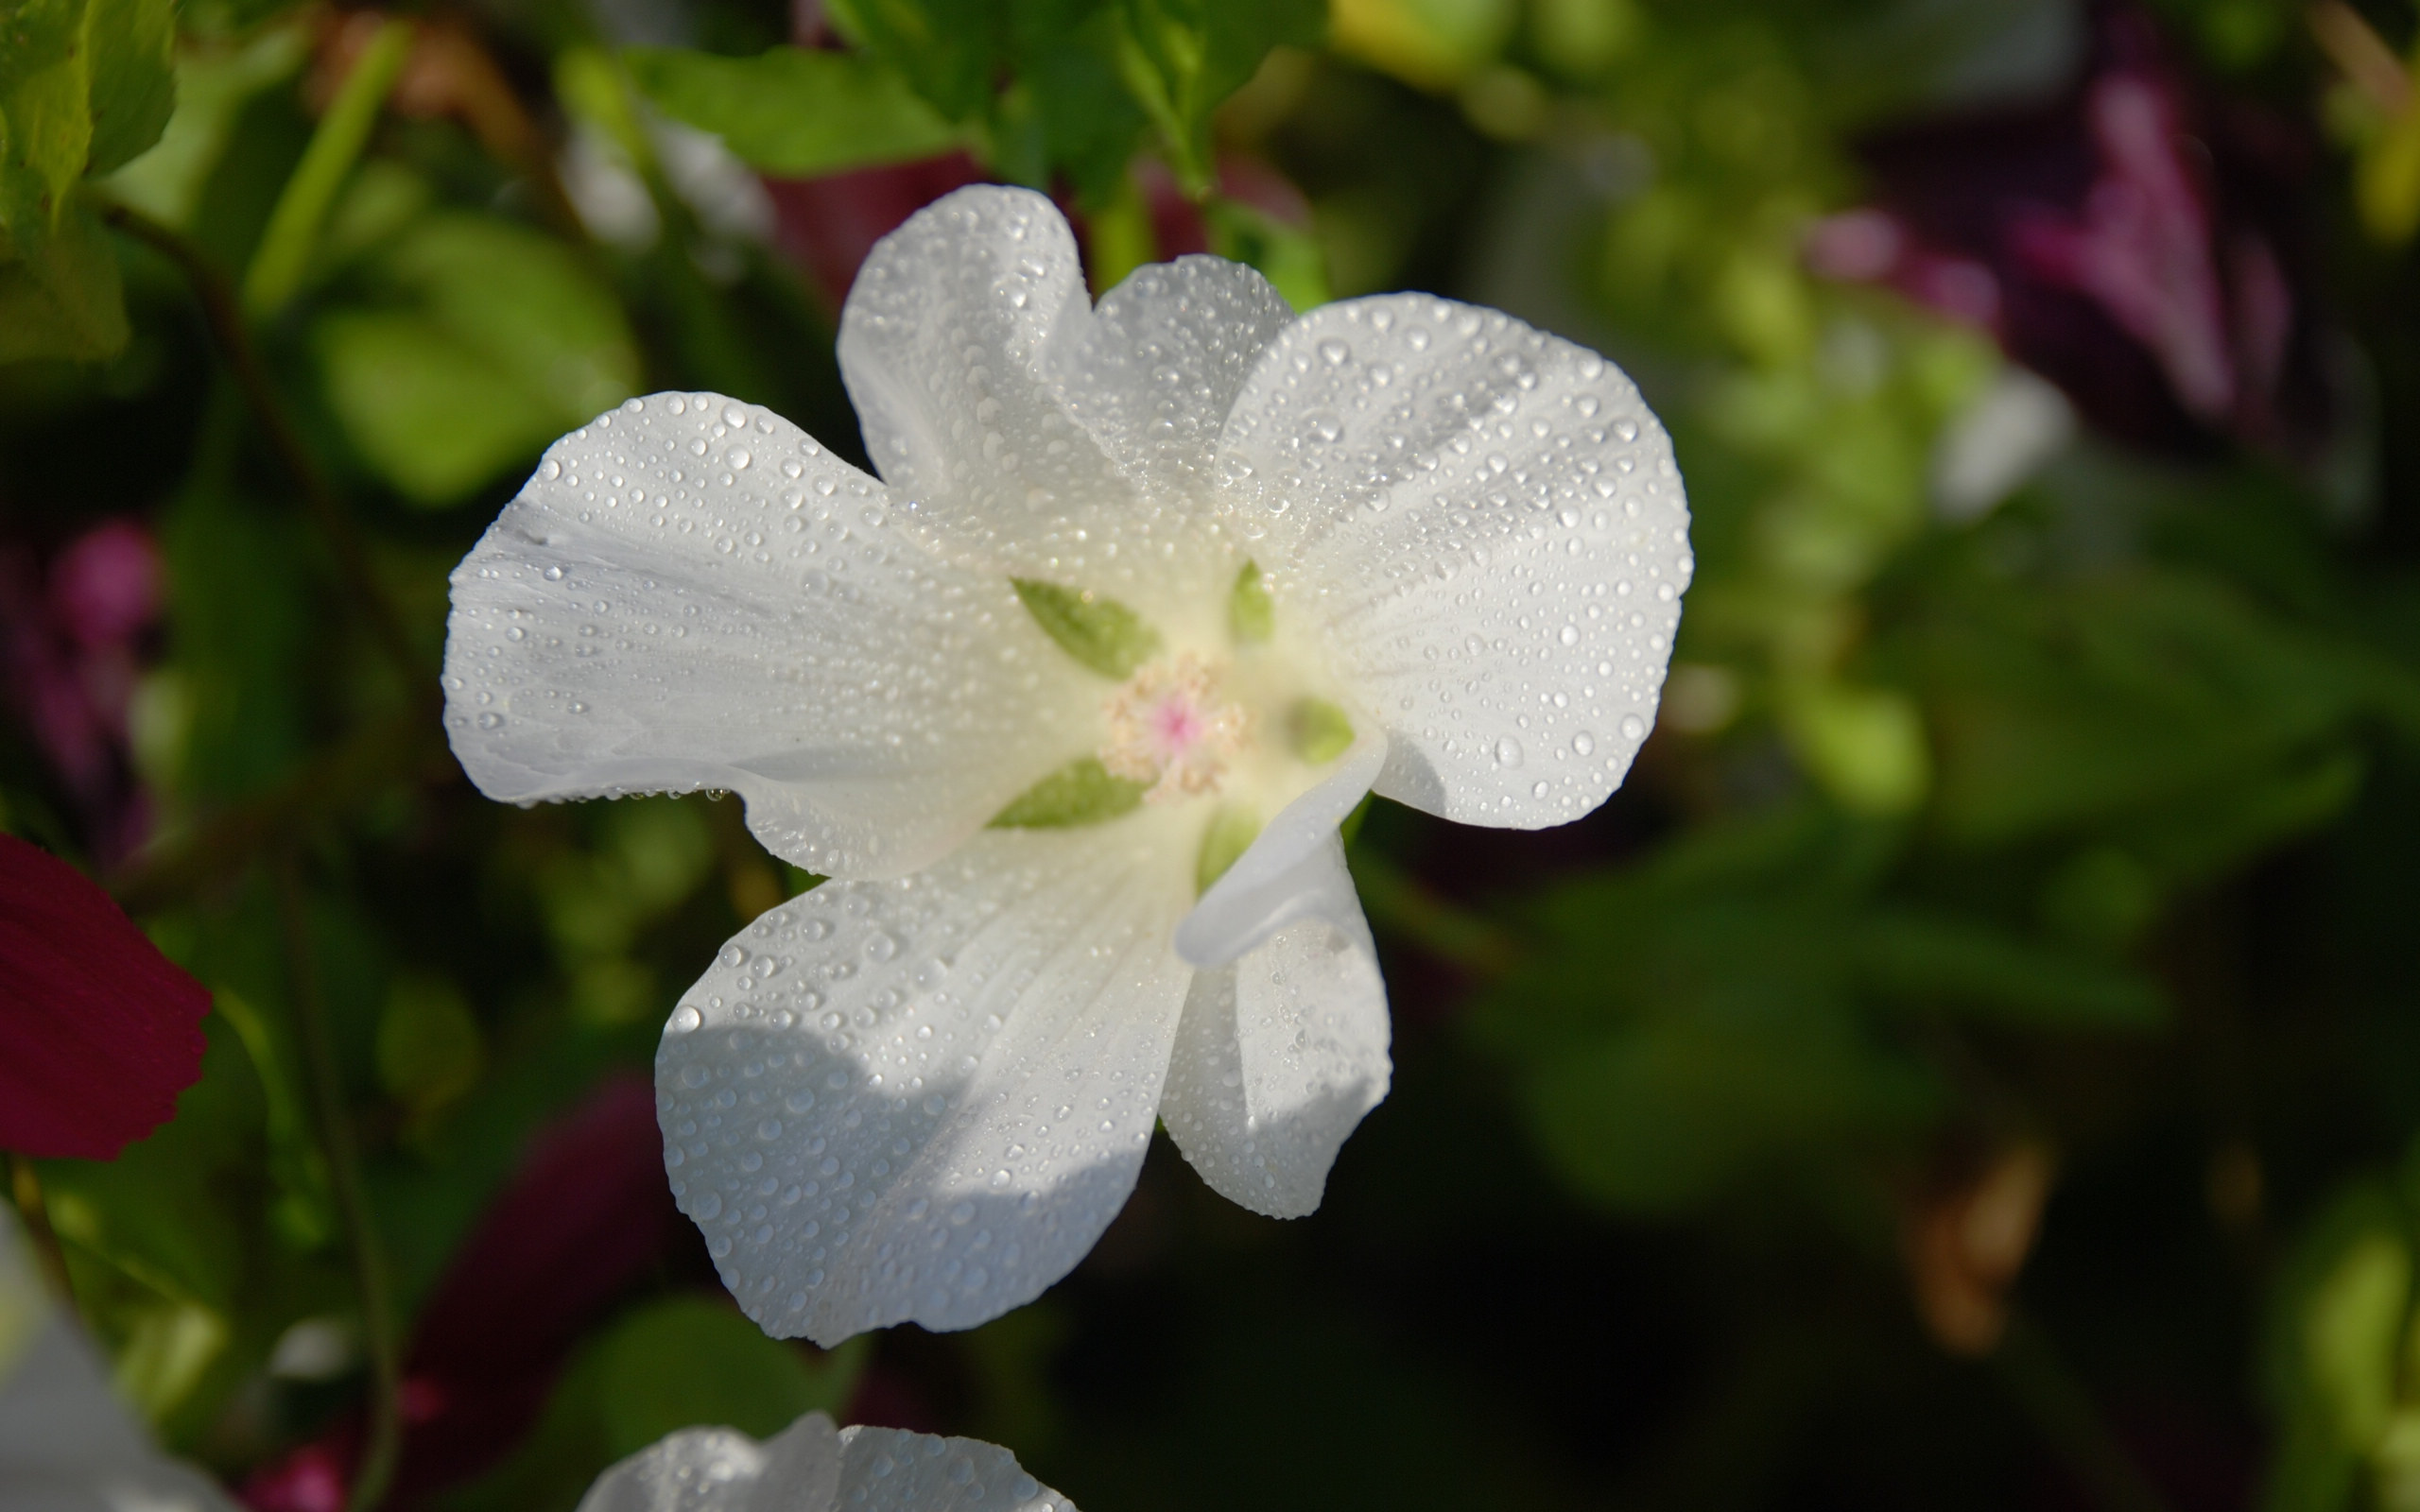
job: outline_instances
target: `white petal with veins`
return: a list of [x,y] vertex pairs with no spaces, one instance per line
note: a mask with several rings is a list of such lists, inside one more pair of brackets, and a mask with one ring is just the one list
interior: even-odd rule
[[1146,496],[1206,502],[1216,487],[1215,455],[1224,422],[1263,348],[1294,318],[1294,312],[1258,272],[1243,265],[1212,256],[1194,255],[1138,268],[1106,295],[1085,322],[1066,322],[1077,336],[1055,343],[1051,351],[1052,374],[1073,415]]
[[1334,673],[1380,715],[1393,743],[1378,793],[1458,821],[1526,829],[1569,821],[1596,808],[1619,782],[1651,722],[1690,571],[1686,509],[1668,438],[1626,376],[1600,356],[1499,314],[1426,296],[1390,295],[1322,307],[1288,327],[1264,353],[1229,420],[1221,448],[1243,534],[1254,542],[1283,614],[1305,614],[1332,648]]
[[703,1231],[727,1287],[767,1332],[833,1344],[862,1330],[910,1320],[937,1329],[970,1327],[1030,1299],[1074,1266],[1127,1198],[1153,1126],[1171,1040],[1190,974],[1168,946],[1189,887],[1182,822],[1165,810],[1146,809],[1109,824],[1079,830],[986,831],[938,866],[900,882],[828,884],[768,914],[735,937],[675,1011],[657,1056],[659,1110],[675,1196]]
[[1073,1505],[1024,1472],[1009,1451],[977,1440],[860,1426],[837,1431],[825,1414],[816,1411],[761,1444],[733,1428],[706,1427],[681,1430],[606,1470],[579,1503],[579,1512],[832,1512],[844,1507],[850,1512],[1075,1512]]
[[1026,1474],[1008,1450],[977,1440],[856,1425],[842,1431],[843,1457],[839,1504],[849,1512],[1075,1512],[1074,1504]]
[[526,488],[455,573],[445,669],[448,735],[468,774],[492,798],[519,801],[663,790],[732,789],[746,797],[751,826],[769,849],[808,870],[843,875],[898,875],[943,855],[1066,755],[1067,730],[1096,717],[1098,690],[1033,624],[1004,578],[958,567],[911,538],[887,491],[772,413],[709,395],[656,395],[607,414],[556,444]]
[[1161,1110],[1170,1135],[1209,1185],[1243,1206],[1278,1218],[1305,1215],[1317,1209],[1330,1167],[1343,1141],[1386,1093],[1391,1077],[1390,1031],[1385,988],[1338,839],[1332,830],[1318,852],[1296,870],[1318,878],[1315,901],[1270,938],[1230,965],[1197,972],[1181,1020]]

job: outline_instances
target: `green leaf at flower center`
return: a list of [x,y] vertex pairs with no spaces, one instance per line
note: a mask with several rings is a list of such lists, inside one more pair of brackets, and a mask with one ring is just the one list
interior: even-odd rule
[[1111,775],[1097,757],[1079,758],[1042,779],[1011,801],[989,822],[992,828],[1065,828],[1102,823],[1136,809],[1150,784]]
[[1163,644],[1160,634],[1131,609],[1115,600],[1036,579],[1011,578],[1017,595],[1039,626],[1065,651],[1087,667],[1106,677],[1122,679],[1133,674]]

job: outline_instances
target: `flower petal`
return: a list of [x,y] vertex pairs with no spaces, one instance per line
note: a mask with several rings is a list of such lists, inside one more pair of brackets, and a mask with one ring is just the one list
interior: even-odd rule
[[1170,1135],[1205,1181],[1231,1200],[1270,1216],[1294,1218],[1317,1209],[1327,1174],[1343,1141],[1385,1095],[1391,1079],[1390,1029],[1384,985],[1337,836],[1332,833],[1304,870],[1317,869],[1319,903],[1263,944],[1228,966],[1198,972],[1184,1008],[1161,1110]]
[[1100,449],[1067,415],[1052,372],[1052,345],[1089,324],[1091,312],[1074,237],[1055,205],[1031,190],[975,184],[928,205],[875,246],[862,267],[843,310],[837,352],[874,467],[935,535],[1005,571],[1056,577],[1095,556],[1074,532],[1135,509],[1131,490]]
[[843,309],[838,353],[874,464],[933,541],[1008,572],[1135,601],[1163,598],[1170,585],[1197,586],[1204,553],[1224,549],[1201,529],[1214,436],[1255,355],[1288,315],[1282,300],[1252,270],[1205,256],[1141,270],[1107,298],[1097,315],[1086,294],[1074,238],[1055,205],[1028,190],[980,184],[957,191],[921,211],[871,253]]
[[825,1413],[804,1415],[788,1428],[761,1443],[731,1427],[696,1427],[676,1432],[603,1471],[580,1502],[577,1512],[826,1512],[835,1506],[843,1474],[842,1440]]
[[1025,1472],[1010,1451],[979,1440],[940,1436],[877,1427],[855,1426],[841,1431],[842,1452],[838,1504],[852,1512],[1077,1512],[1072,1503]]
[[897,875],[941,856],[1066,756],[1066,731],[1097,717],[1098,692],[1030,621],[1005,577],[964,570],[916,543],[886,491],[773,413],[710,395],[666,394],[632,402],[557,442],[525,489],[455,573],[445,670],[448,735],[468,774],[489,797],[522,801],[658,790],[733,789],[745,797],[751,828],[777,855],[824,874]]
[[178,1094],[199,1079],[205,1040],[199,1022],[212,1006],[208,989],[164,957],[101,888],[72,867],[22,839],[0,833],[0,1148],[43,1158],[113,1159],[128,1142],[144,1137],[174,1115]]
[[[1338,828],[1360,801],[1386,763],[1389,742],[1383,734],[1366,730],[1327,776],[1281,810],[1229,869],[1202,895],[1176,930],[1175,946],[1181,957],[1198,967],[1224,966],[1261,945],[1286,925],[1307,915],[1326,918],[1339,928],[1363,927],[1349,874],[1343,872]],[[1340,910],[1333,882],[1341,876]]]
[[1457,821],[1530,829],[1580,817],[1617,786],[1651,722],[1690,571],[1686,508],[1668,438],[1628,378],[1599,355],[1500,315],[1426,296],[1395,295],[1327,305],[1296,321],[1264,353],[1225,428],[1221,464],[1245,536],[1265,532],[1273,548],[1260,558],[1284,613],[1301,614],[1328,640],[1336,670],[1385,720],[1393,744],[1376,792]]
[[1069,410],[1111,459],[1149,496],[1205,499],[1213,492],[1217,447],[1225,421],[1263,349],[1295,316],[1291,308],[1254,268],[1221,258],[1198,254],[1140,267],[1103,298],[1075,339],[1056,342],[1049,355]]
[[25,1252],[13,1210],[0,1206],[0,1503],[16,1512],[109,1512],[138,1507],[147,1512],[232,1512],[233,1503],[206,1477],[163,1454],[131,1418],[110,1384],[106,1365],[71,1318],[52,1305]]
[[1187,889],[1183,824],[1149,807],[1110,824],[1067,831],[986,831],[935,868],[898,882],[829,884],[771,912],[736,936],[675,1011],[657,1057],[658,1106],[674,1194],[703,1231],[726,1285],[766,1331],[832,1344],[864,1330],[909,1319],[938,1330],[972,1327],[1033,1298],[1080,1261],[1126,1199],[1151,1131],[1175,1025],[1191,973],[1167,947]]

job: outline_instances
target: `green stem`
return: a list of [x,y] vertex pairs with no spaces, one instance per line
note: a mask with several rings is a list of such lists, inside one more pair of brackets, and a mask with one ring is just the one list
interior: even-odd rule
[[2168,1512],[2160,1494],[2101,1421],[2088,1393],[2044,1333],[2021,1314],[2012,1312],[2000,1345],[1991,1361],[2003,1385],[2075,1476],[2082,1489],[2105,1512]]
[[353,1256],[371,1370],[368,1435],[347,1503],[347,1512],[373,1512],[391,1482],[400,1450],[399,1362],[390,1290],[383,1255],[361,1179],[358,1152],[314,962],[301,885],[291,855],[281,857],[272,868],[289,970],[295,1019],[332,1188]]
[[252,417],[299,489],[305,512],[326,542],[349,597],[364,616],[374,638],[410,687],[420,684],[426,675],[404,630],[402,619],[372,572],[364,545],[336,491],[310,455],[278,400],[228,280],[182,234],[130,207],[112,204],[102,211],[106,222],[168,258],[185,277],[202,309],[207,325]]
[[39,1263],[60,1303],[71,1310],[75,1307],[75,1295],[63,1250],[49,1217],[38,1172],[30,1157],[11,1151],[7,1157],[12,1195]]
[[246,275],[242,292],[244,312],[256,318],[271,316],[284,306],[299,286],[325,217],[369,137],[386,99],[409,55],[414,26],[405,19],[389,19],[363,50],[322,117],[302,159],[281,193]]

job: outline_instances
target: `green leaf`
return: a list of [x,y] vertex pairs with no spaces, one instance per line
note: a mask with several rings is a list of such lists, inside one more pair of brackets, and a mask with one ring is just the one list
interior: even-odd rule
[[1137,807],[1150,784],[1110,775],[1098,758],[1086,757],[1075,760],[1038,782],[1001,810],[989,823],[993,828],[1067,828],[1099,823],[1123,816]]
[[1355,737],[1351,720],[1341,708],[1327,700],[1307,697],[1296,701],[1286,713],[1286,734],[1290,747],[1300,760],[1311,765],[1322,765],[1341,756],[1352,745]]
[[1247,807],[1222,804],[1215,811],[1202,834],[1196,864],[1197,895],[1206,892],[1249,849],[1262,828],[1258,815]]
[[622,56],[638,89],[668,115],[721,137],[731,151],[755,168],[781,175],[811,176],[931,156],[959,144],[964,135],[913,91],[898,72],[864,56],[784,46],[746,60],[679,49],[632,48]]
[[1262,575],[1255,562],[1247,561],[1237,575],[1230,593],[1229,613],[1231,634],[1238,644],[1265,644],[1274,633],[1275,609]]
[[838,1411],[855,1372],[853,1363],[837,1357],[812,1366],[797,1347],[772,1340],[727,1302],[688,1296],[653,1304],[619,1324],[601,1345],[598,1359],[598,1397],[608,1452],[616,1459],[637,1452],[680,1428],[724,1424],[759,1438],[771,1436],[810,1410]]
[[547,442],[561,430],[555,409],[498,370],[480,351],[417,311],[334,314],[319,323],[315,343],[325,372],[328,400],[354,443],[369,462],[406,496],[427,506],[452,503]]
[[1820,1157],[1825,1144],[1919,1125],[1939,1105],[1942,1091],[1924,1068],[1863,1043],[1844,1023],[1814,1013],[1754,1024],[1703,1018],[1674,1019],[1647,1023],[1542,1069],[1530,1093],[1530,1112],[1542,1143],[1579,1189],[1612,1207],[1634,1211],[1667,1211],[1702,1200],[1759,1166]]
[[1160,131],[1181,180],[1196,194],[1208,190],[1211,179],[1209,119],[1212,108],[1250,78],[1270,48],[1283,43],[1316,45],[1326,25],[1326,7],[1316,0],[1119,0],[1118,12],[1122,25],[1115,60],[1128,90]]
[[87,173],[104,174],[134,159],[158,142],[173,112],[176,94],[174,0],[91,0],[84,31],[89,44],[91,138]]
[[381,261],[377,276],[410,302],[400,308],[336,312],[320,318],[314,343],[327,376],[329,403],[355,446],[404,495],[424,505],[448,505],[632,392],[638,376],[635,345],[617,303],[567,248],[527,229],[482,215],[450,215],[427,220]]
[[1040,627],[1064,650],[1086,667],[1113,679],[1125,679],[1159,649],[1163,642],[1158,632],[1122,603],[1073,589],[1031,579],[1011,579],[1021,601]]
[[80,32],[81,5],[66,15],[60,5],[35,6],[7,23],[7,38],[18,56],[0,62],[0,77],[15,76],[5,94],[0,94],[0,120],[7,131],[0,143],[0,226],[17,257],[34,257],[64,215],[71,189],[82,176],[91,154],[92,128],[86,52]]
[[606,1466],[685,1426],[721,1425],[767,1437],[808,1411],[841,1412],[868,1357],[870,1339],[859,1337],[828,1353],[770,1340],[725,1302],[690,1295],[654,1302],[624,1316],[582,1350],[564,1370],[539,1421],[507,1461],[469,1486],[446,1492],[443,1503],[453,1512],[569,1512]]
[[125,347],[129,335],[117,262],[106,236],[87,207],[72,204],[53,233],[19,247],[25,253],[15,262],[0,263],[0,363],[43,358],[92,361],[111,357]]
[[1219,255],[1255,267],[1298,313],[1328,302],[1332,297],[1324,250],[1309,231],[1287,224],[1256,209],[1229,199],[1214,198],[1202,209],[1212,237],[1212,249]]
[[379,1021],[375,1051],[377,1071],[382,1088],[415,1114],[425,1116],[460,1097],[475,1084],[485,1067],[485,1041],[479,1024],[458,989],[441,977],[404,976],[394,983]]
[[2034,1027],[2154,1029],[2167,1021],[2167,1004],[2152,982],[2135,971],[2083,954],[2040,944],[1976,920],[1914,909],[1893,909],[1868,915],[1855,948],[1866,980],[1885,993],[1928,1006],[1960,1009]]
[[950,120],[965,120],[978,115],[990,101],[994,67],[1006,52],[1007,29],[1014,8],[997,4],[995,0],[826,0],[825,12],[846,38],[904,74],[910,85]]
[[[1962,579],[1941,597],[1938,613],[1909,627],[1910,653],[1922,671],[1939,752],[1938,817],[1949,839],[1984,846],[2115,821],[2164,806],[2187,803],[2207,817],[2233,806],[2233,792],[2271,782],[2279,766],[2302,767],[2311,748],[2334,737],[2373,696],[2373,677],[2363,657],[2282,622],[2212,576],[2161,569],[2116,576],[2060,592],[2021,591]],[[2279,799],[2279,811],[2325,812],[2327,783],[2314,777],[2311,791]]]

